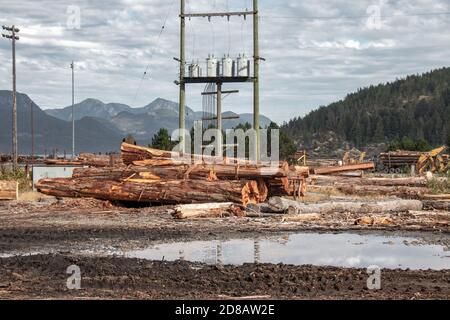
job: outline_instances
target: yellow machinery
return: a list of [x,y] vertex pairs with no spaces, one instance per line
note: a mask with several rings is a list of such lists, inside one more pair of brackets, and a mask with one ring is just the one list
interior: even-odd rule
[[417,165],[417,169],[420,174],[430,171],[434,173],[436,172],[443,173],[447,173],[450,169],[450,164],[448,155],[443,155],[443,152],[447,149],[446,145],[441,147],[433,150],[427,153],[422,154],[419,159]]
[[350,165],[359,164],[363,163],[366,156],[366,154],[365,152],[361,152],[360,151],[359,156],[352,156],[350,151],[349,151],[345,153],[343,157],[343,164],[346,165]]

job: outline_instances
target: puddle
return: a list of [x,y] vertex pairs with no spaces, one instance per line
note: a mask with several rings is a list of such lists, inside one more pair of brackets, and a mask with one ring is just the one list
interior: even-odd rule
[[224,241],[206,241],[184,242],[158,245],[144,250],[126,251],[122,255],[126,257],[153,260],[164,260],[168,261],[183,260],[208,264],[241,265],[245,263],[282,263],[286,264],[366,268],[372,265],[389,269],[406,269],[423,270],[432,269],[437,270],[450,269],[450,252],[447,246],[439,244],[428,244],[419,238],[409,237],[395,237],[380,235],[363,235],[347,233],[343,234],[327,234],[299,233],[281,236],[278,238],[253,240],[243,239]]

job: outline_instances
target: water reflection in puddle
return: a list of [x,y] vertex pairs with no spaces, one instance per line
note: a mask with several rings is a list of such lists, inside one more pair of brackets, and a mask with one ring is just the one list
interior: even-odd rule
[[309,265],[348,267],[360,267],[365,268],[371,265],[376,265],[382,268],[421,269],[433,269],[437,270],[450,269],[450,252],[448,246],[425,244],[420,239],[408,237],[389,237],[378,235],[339,234],[324,234],[300,233],[298,234],[286,235],[273,239],[264,239],[254,240],[244,239],[224,241],[202,241],[175,243],[158,245],[144,250],[130,251],[124,253],[125,257],[153,260],[164,260],[169,261],[182,260],[212,264],[240,265],[246,263],[280,263],[296,265]]

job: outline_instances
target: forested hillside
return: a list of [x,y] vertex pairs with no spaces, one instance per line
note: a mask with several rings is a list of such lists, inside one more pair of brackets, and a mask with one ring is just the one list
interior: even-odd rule
[[409,138],[415,140],[425,139],[431,145],[445,144],[449,141],[450,129],[450,68],[443,68],[420,75],[415,75],[390,83],[359,89],[356,93],[350,94],[343,100],[314,111],[303,118],[295,118],[282,127],[290,136],[294,138],[299,147],[314,148],[324,143],[332,141],[338,149],[345,141],[356,147],[363,147],[373,143],[390,142],[395,139]]

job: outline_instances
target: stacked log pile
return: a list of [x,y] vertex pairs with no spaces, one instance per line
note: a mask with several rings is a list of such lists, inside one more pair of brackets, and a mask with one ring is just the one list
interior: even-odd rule
[[419,152],[403,151],[397,151],[395,152],[381,153],[379,157],[380,162],[382,162],[385,166],[392,167],[398,167],[416,165],[420,158],[423,153]]
[[[227,159],[224,163],[213,157],[203,157],[195,155],[184,155],[183,160],[189,159],[193,161],[181,161],[180,154],[123,143],[121,148],[123,161],[127,166],[119,165],[76,169],[71,179],[44,179],[38,182],[36,187],[43,193],[60,197],[90,197],[104,200],[166,204],[190,204],[216,202],[227,202],[238,203],[243,205],[260,203],[266,201],[269,196],[276,195],[285,196],[292,195],[297,191],[304,192],[306,181],[300,186],[299,181],[304,181],[308,173],[307,169],[289,168],[288,164],[284,162],[279,163],[275,166],[267,163],[261,164],[253,164],[245,160],[237,159]],[[96,159],[96,164],[101,163]]]
[[69,165],[82,166],[103,167],[115,167],[124,166],[120,155],[98,155],[87,153],[81,153],[77,158],[73,160],[69,159],[45,159],[44,163],[48,165]]

